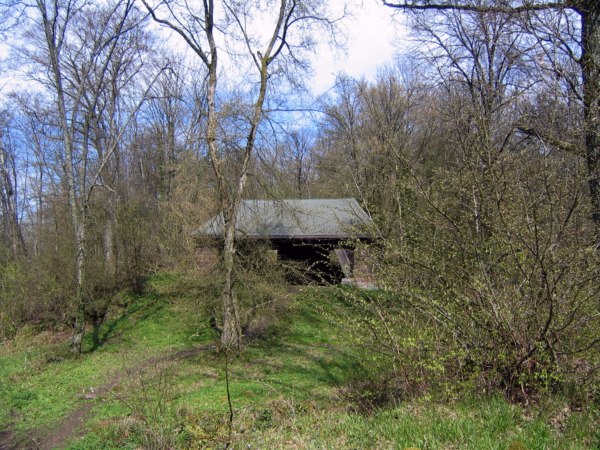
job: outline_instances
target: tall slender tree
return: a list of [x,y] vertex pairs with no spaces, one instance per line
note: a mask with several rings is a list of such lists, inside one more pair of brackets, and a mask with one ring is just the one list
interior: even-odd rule
[[[118,149],[118,144],[130,119],[125,119],[119,127],[115,128],[115,104],[111,101],[102,112],[104,94],[117,95],[111,89],[117,86],[118,76],[111,76],[119,71],[119,57],[124,39],[140,26],[133,0],[117,0],[109,4],[94,5],[78,0],[35,0],[30,11],[32,24],[27,33],[28,45],[23,48],[24,55],[41,69],[43,83],[49,90],[55,106],[55,118],[63,169],[62,176],[67,198],[75,252],[76,290],[75,298],[76,308],[72,350],[80,354],[85,329],[86,311],[88,300],[86,293],[87,275],[87,256],[89,248],[87,224],[91,194],[95,187],[102,186],[108,168]],[[99,140],[99,117],[102,113],[107,123],[113,123],[109,140]],[[131,118],[143,99],[127,114]]]
[[[23,235],[17,206],[18,200],[18,188],[17,163],[14,150],[10,144],[10,140],[6,132],[8,130],[7,123],[0,123],[0,214],[2,222],[3,234],[6,241],[10,243],[10,252],[13,259],[19,256],[27,254],[27,249]],[[2,122],[8,122],[8,117],[2,117]]]
[[[155,21],[177,33],[198,57],[207,70],[207,113],[205,141],[216,179],[219,208],[223,218],[223,250],[222,255],[225,277],[222,293],[222,310],[223,324],[220,342],[226,351],[239,351],[242,341],[240,310],[235,291],[236,218],[241,204],[255,150],[259,127],[264,118],[268,92],[273,86],[274,81],[284,78],[288,81],[295,79],[294,69],[306,67],[302,53],[314,46],[313,31],[308,26],[319,24],[331,27],[334,23],[324,15],[324,2],[317,0],[277,0],[261,5],[251,1],[204,0],[201,7],[195,10],[189,2],[165,1],[152,4],[146,0],[142,0]],[[245,138],[233,145],[238,151],[233,178],[227,177],[232,168],[231,160],[219,145],[228,138],[219,135],[221,114],[218,93],[226,91],[226,85],[220,82],[220,56],[224,50],[229,51],[239,67],[249,65],[248,84],[241,86],[252,99],[245,107]]]

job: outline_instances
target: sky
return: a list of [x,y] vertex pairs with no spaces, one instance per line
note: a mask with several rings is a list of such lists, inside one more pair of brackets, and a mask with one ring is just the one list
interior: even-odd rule
[[[350,8],[351,15],[344,18],[341,24],[341,29],[346,33],[345,51],[331,48],[325,44],[320,45],[312,60],[313,75],[309,83],[309,87],[313,95],[318,96],[324,93],[333,86],[337,74],[343,73],[356,78],[364,77],[368,80],[374,80],[378,68],[385,64],[392,62],[398,49],[402,47],[402,42],[407,42],[407,32],[401,23],[401,15],[395,14],[392,9],[384,7],[379,0],[363,0],[360,6],[361,0],[330,0],[330,9],[339,11],[346,5],[353,4]],[[8,91],[16,84],[23,84],[24,80],[18,80],[5,76],[0,82],[0,89],[3,93]],[[0,59],[8,57],[8,47],[6,43],[0,43]],[[185,43],[179,42],[178,47]]]
[[[353,17],[344,18],[344,27],[347,32],[346,54],[334,51],[323,46],[315,57],[313,63],[314,75],[310,84],[313,94],[318,95],[323,93],[332,87],[337,73],[344,72],[353,77],[358,78],[363,76],[368,80],[373,81],[376,75],[377,68],[392,62],[403,41],[407,41],[408,33],[401,21],[401,17],[390,8],[383,6],[378,0],[364,0],[362,8],[354,10]],[[329,0],[335,5],[343,2],[343,0]]]
[[[349,13],[339,21],[340,42],[344,44],[344,49],[332,48],[325,42],[321,42],[312,58],[313,75],[308,84],[313,96],[320,96],[333,86],[337,74],[344,73],[355,78],[364,78],[373,81],[379,67],[393,62],[395,54],[403,47],[402,43],[407,42],[408,33],[402,22],[402,15],[392,8],[384,7],[380,0],[327,0],[331,17],[340,17],[345,6]],[[265,44],[270,38],[276,16],[272,10],[264,9],[260,14],[248,23],[251,36],[262,42],[254,48],[265,48]],[[220,65],[230,73],[241,70],[239,77],[244,78],[245,66],[225,53],[220,54]],[[174,47],[186,54],[191,54],[189,47],[178,37],[167,31],[168,39]],[[246,48],[240,40],[240,53],[247,59]],[[223,35],[216,35],[217,45],[223,47]],[[160,31],[160,25],[155,28]]]

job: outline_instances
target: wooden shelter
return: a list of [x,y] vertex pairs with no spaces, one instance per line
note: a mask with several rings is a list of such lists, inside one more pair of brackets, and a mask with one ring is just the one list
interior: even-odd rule
[[[368,282],[372,279],[364,251],[356,251],[358,244],[371,242],[369,231],[372,227],[372,220],[354,198],[339,199],[250,200],[244,200],[241,205],[236,224],[236,237],[247,245],[253,242],[267,243],[280,261],[299,263],[309,279],[338,282],[345,278],[347,282],[355,278],[359,284]],[[218,260],[219,242],[223,234],[223,215],[217,215],[204,224],[194,233],[201,241],[198,251],[198,263],[200,268],[205,271],[211,270]]]

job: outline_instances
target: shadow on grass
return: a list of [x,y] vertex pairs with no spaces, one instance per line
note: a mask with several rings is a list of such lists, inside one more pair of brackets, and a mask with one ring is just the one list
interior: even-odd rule
[[93,353],[101,348],[110,341],[123,335],[134,328],[140,323],[151,318],[161,312],[168,303],[167,296],[155,293],[140,295],[134,296],[132,301],[123,314],[116,318],[107,322],[95,324],[91,334],[87,339],[91,340],[88,350],[84,353]]
[[[292,394],[292,396],[315,400],[328,395],[317,392],[325,388],[339,388],[352,381],[368,377],[368,368],[364,365],[359,353],[331,336],[337,330],[316,311],[303,307],[296,310],[286,318],[286,327],[275,334],[261,339],[254,340],[241,357],[242,368],[238,368],[240,378],[249,381],[256,381],[279,387],[278,392],[284,395]],[[247,376],[248,372],[256,375]]]

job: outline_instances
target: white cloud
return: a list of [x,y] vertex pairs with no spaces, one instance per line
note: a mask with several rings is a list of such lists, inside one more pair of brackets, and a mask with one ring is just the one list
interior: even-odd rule
[[[313,65],[314,75],[310,84],[312,92],[316,95],[323,93],[333,85],[336,74],[343,72],[354,77],[364,77],[369,80],[374,80],[378,67],[392,61],[396,52],[396,44],[399,40],[407,38],[407,33],[404,27],[398,21],[398,17],[393,17],[393,11],[375,0],[367,0],[363,7],[355,10],[353,16],[345,19],[345,27],[348,34],[346,55],[338,50],[328,48],[323,45],[314,59]],[[342,0],[330,0],[334,5]]]

